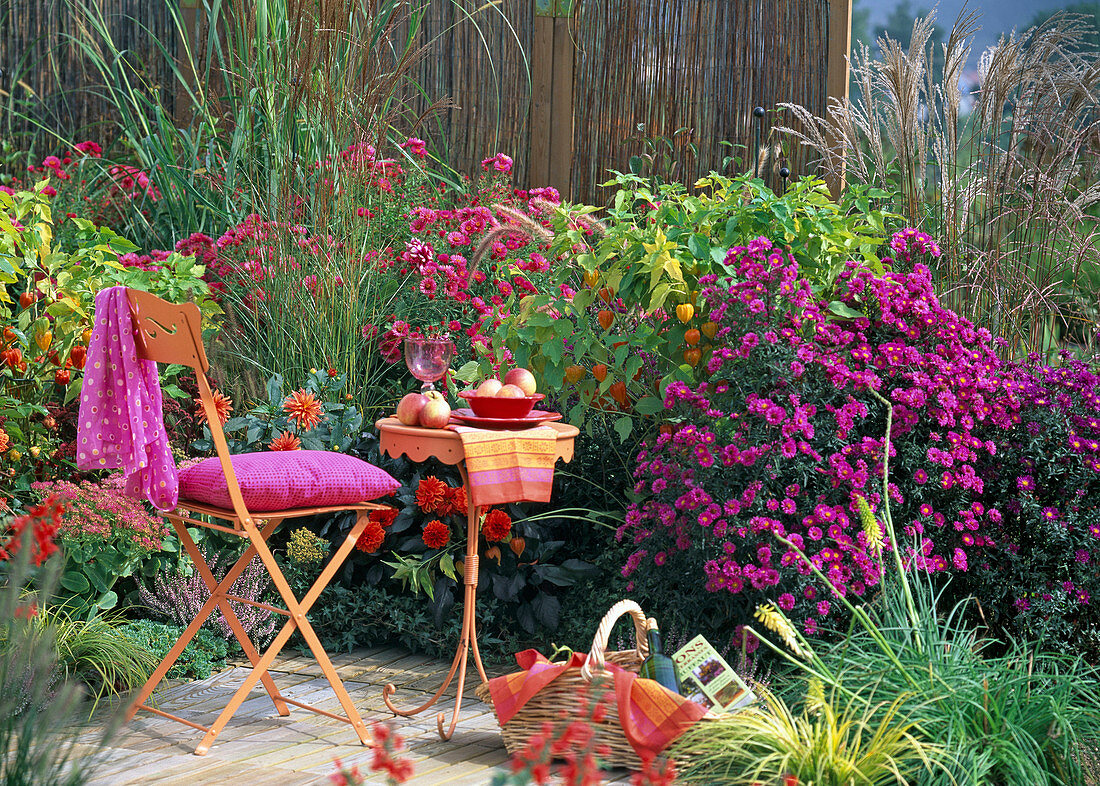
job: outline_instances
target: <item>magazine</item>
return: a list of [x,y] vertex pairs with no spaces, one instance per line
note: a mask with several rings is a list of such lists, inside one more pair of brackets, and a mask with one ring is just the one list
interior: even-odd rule
[[703,636],[698,635],[672,656],[681,686],[681,693],[687,698],[709,709],[720,711],[732,711],[744,707],[757,698],[744,682]]

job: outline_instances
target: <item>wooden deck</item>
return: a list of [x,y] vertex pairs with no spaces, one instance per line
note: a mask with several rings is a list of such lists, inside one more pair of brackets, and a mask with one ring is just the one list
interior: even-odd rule
[[[154,783],[169,786],[199,786],[203,784],[239,784],[243,786],[331,785],[335,757],[368,773],[370,754],[347,724],[292,707],[289,717],[279,717],[266,693],[257,686],[205,756],[192,754],[203,733],[144,711],[111,737],[91,784],[101,786]],[[450,664],[392,648],[376,648],[333,657],[333,661],[349,693],[367,722],[394,719],[394,729],[406,739],[406,755],[414,762],[415,774],[410,783],[446,786],[488,785],[496,769],[508,760],[492,709],[472,696],[478,677],[471,667],[457,731],[450,742],[441,741],[436,730],[436,707],[449,713],[453,706],[453,686],[434,708],[413,718],[394,718],[382,702],[381,689],[389,681],[398,687],[394,699],[398,706],[415,706],[427,700],[443,679]],[[202,681],[187,682],[163,688],[153,697],[157,707],[199,723],[210,724],[249,671],[238,665]],[[339,713],[338,703],[314,660],[292,655],[279,658],[270,673],[285,696]],[[78,739],[91,745],[99,738],[116,706],[97,714],[100,725],[83,732]],[[385,783],[383,775],[369,775],[367,783]]]

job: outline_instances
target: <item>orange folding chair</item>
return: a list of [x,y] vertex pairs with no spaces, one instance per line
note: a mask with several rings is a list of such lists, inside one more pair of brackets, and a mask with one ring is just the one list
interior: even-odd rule
[[[157,362],[183,364],[194,369],[202,403],[231,503],[231,508],[180,499],[177,510],[167,516],[211,595],[131,703],[125,720],[129,721],[141,709],[206,732],[194,753],[203,756],[258,682],[262,684],[280,716],[289,715],[288,704],[351,724],[363,745],[370,741],[367,728],[309,622],[306,615],[350,553],[368,521],[369,511],[382,506],[368,502],[249,513],[230,455],[206,374],[209,367],[201,337],[201,315],[194,303],[172,304],[140,290],[127,290],[139,357]],[[215,608],[221,611],[253,668],[211,726],[204,726],[145,704],[147,699]],[[282,520],[348,510],[357,511],[356,523],[313,584],[300,600],[295,597],[268,547],[268,540]],[[346,715],[342,716],[283,696],[267,671],[295,630],[299,631],[321,668]],[[213,529],[248,539],[248,548],[219,583],[187,530],[188,525]],[[286,616],[287,620],[263,654],[257,652],[229,601],[253,605]],[[286,607],[282,608],[228,594],[237,579],[256,554],[264,564]],[[195,518],[195,513],[228,522],[228,527]],[[270,455],[292,457],[292,452]]]

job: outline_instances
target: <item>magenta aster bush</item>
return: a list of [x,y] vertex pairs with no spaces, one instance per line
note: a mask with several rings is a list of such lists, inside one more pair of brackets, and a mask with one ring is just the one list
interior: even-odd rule
[[774,537],[776,533],[796,544],[844,596],[871,597],[881,579],[881,565],[857,513],[859,496],[881,515],[887,410],[876,394],[891,401],[893,412],[889,489],[891,509],[907,565],[951,581],[952,592],[973,592],[996,624],[1020,633],[1082,631],[1094,588],[1092,544],[1100,534],[1094,503],[1100,460],[1100,414],[1093,376],[1078,363],[1057,369],[999,361],[988,334],[938,304],[929,269],[919,261],[939,253],[933,240],[910,229],[896,234],[891,243],[898,271],[878,277],[852,262],[839,278],[833,302],[816,301],[792,258],[763,239],[728,252],[729,280],[705,277],[701,302],[718,328],[716,349],[703,360],[709,376],[694,388],[677,381],[666,388],[665,413],[671,425],[638,454],[635,491],[644,499],[632,506],[619,536],[636,547],[622,571],[643,592],[670,603],[658,587],[683,586],[687,576],[697,589],[671,599],[672,613],[703,621],[715,636],[737,631],[759,601],[778,602],[808,635],[836,627],[839,606],[816,585],[808,566]]

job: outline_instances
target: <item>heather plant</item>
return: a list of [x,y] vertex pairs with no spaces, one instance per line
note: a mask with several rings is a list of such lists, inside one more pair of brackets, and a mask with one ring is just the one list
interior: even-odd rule
[[[187,627],[210,597],[210,591],[200,573],[192,567],[188,574],[168,570],[163,571],[152,580],[152,587],[139,584],[138,595],[140,603],[155,616],[181,627]],[[280,620],[268,609],[235,601],[229,601],[231,607],[245,632],[256,646],[263,646],[273,638]],[[266,569],[257,555],[246,566],[229,590],[229,594],[252,601],[262,601],[270,590],[271,581]],[[225,642],[232,644],[237,640],[223,613],[218,609],[207,620],[205,627]],[[238,557],[233,554],[203,554],[216,581],[221,581]]]
[[124,494],[124,475],[117,473],[101,481],[84,481],[78,484],[63,480],[37,482],[31,488],[43,498],[52,497],[64,504],[65,511],[61,519],[58,540],[65,554],[65,567],[60,579],[60,587],[67,595],[63,603],[72,614],[90,619],[103,610],[115,608],[120,600],[115,586],[120,579],[140,574],[146,561],[160,552],[169,532],[163,520],[148,511],[143,502]]

